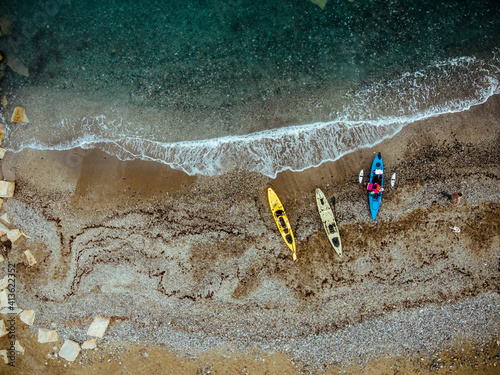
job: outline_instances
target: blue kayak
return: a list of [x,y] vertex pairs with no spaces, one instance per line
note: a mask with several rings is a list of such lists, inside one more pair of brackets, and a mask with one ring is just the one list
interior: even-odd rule
[[[383,160],[380,152],[375,157],[372,164],[370,175],[370,183],[379,183],[382,189],[383,187]],[[380,207],[382,196],[382,190],[378,194],[374,194],[370,191],[368,197],[369,202],[370,210],[372,216],[372,220],[375,221],[377,215]],[[379,174],[382,180],[378,181],[377,178]]]

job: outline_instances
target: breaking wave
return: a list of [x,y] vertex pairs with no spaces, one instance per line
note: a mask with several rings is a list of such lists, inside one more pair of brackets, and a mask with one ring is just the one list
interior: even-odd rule
[[137,136],[137,132],[127,132],[121,124],[107,123],[105,116],[94,116],[77,122],[67,119],[61,122],[61,132],[44,142],[31,130],[29,135],[17,129],[12,129],[6,140],[6,147],[13,151],[19,151],[25,148],[61,150],[76,148],[98,148],[123,160],[137,159],[152,160],[166,164],[189,174],[216,175],[235,169],[258,172],[273,178],[280,172],[285,170],[300,171],[327,161],[334,161],[346,154],[361,148],[373,146],[394,135],[407,125],[416,121],[443,114],[463,111],[485,102],[491,96],[499,93],[500,62],[496,55],[487,62],[474,57],[461,57],[435,63],[424,69],[404,74],[393,80],[371,84],[344,95],[345,102],[330,113],[331,121],[286,127],[243,135],[222,137],[203,140],[173,142],[163,141],[159,135],[152,137]]

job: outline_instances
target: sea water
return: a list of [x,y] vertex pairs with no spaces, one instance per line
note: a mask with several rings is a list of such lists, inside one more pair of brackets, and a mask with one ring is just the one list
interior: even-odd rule
[[[7,131],[4,147],[16,152],[26,148],[44,149],[99,148],[124,160],[139,158],[161,162],[191,174],[219,175],[234,168],[259,172],[271,177],[284,170],[301,170],[333,160],[360,148],[375,145],[415,121],[447,113],[464,111],[499,93],[500,67],[500,9],[496,1],[451,1],[329,0],[323,10],[308,0],[249,0],[161,1],[103,0],[97,1],[27,0],[3,4],[0,12],[13,20],[13,34],[0,38],[0,50],[29,66],[30,76],[23,77],[6,68],[2,86],[9,99],[3,121]],[[31,121],[27,124],[11,124],[7,113],[17,105],[25,106]]]

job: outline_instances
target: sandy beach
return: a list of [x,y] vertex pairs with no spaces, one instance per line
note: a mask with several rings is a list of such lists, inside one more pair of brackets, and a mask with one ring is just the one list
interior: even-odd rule
[[[483,104],[461,113],[444,115],[411,124],[392,138],[304,172],[281,172],[276,179],[236,170],[216,177],[190,176],[158,163],[137,160],[123,162],[100,151],[78,149],[64,152],[25,150],[19,153],[7,152],[2,163],[3,178],[16,181],[15,197],[6,199],[1,212],[8,214],[9,224],[27,234],[14,243],[2,242],[0,276],[7,274],[8,264],[15,264],[15,296],[18,307],[37,311],[33,328],[16,319],[15,335],[27,353],[15,355],[15,369],[0,362],[1,374],[77,374],[118,373],[187,374],[432,373],[498,373],[500,329],[499,263],[500,249],[500,97],[496,95]],[[368,170],[377,151],[383,154],[387,176],[397,172],[396,187],[386,187],[376,223],[370,219],[366,195],[356,180],[360,169]],[[332,250],[319,219],[314,196],[316,186],[336,200],[335,210],[344,248],[342,259]],[[296,237],[298,261],[294,263],[270,215],[265,189],[273,186],[283,202]],[[65,338],[81,343],[89,339],[86,331],[96,314],[111,318],[109,327],[95,350],[82,350],[73,363],[56,356]],[[37,342],[38,327],[57,330],[59,342],[41,344]],[[464,200],[455,208],[441,193],[464,192]],[[23,253],[29,249],[39,263],[30,268]],[[0,337],[0,349],[8,348],[9,338]],[[457,225],[461,233],[450,230]]]

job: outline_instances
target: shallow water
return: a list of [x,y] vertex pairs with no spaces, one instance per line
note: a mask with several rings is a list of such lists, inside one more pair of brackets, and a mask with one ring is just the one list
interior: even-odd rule
[[376,144],[415,120],[450,112],[463,111],[499,92],[499,69],[500,11],[495,1],[462,2],[329,0],[324,10],[307,0],[293,1],[245,0],[223,1],[92,1],[72,2],[49,0],[4,5],[3,10],[15,23],[14,35],[0,39],[0,49],[19,58],[31,69],[28,79],[8,71],[3,84],[11,99],[9,106],[24,105],[31,119],[28,127],[7,123],[6,147],[15,152],[24,148],[57,149],[98,147],[123,159],[140,157],[167,163],[190,174],[217,174],[236,167],[272,176],[285,169],[300,170],[332,160],[358,148]]

